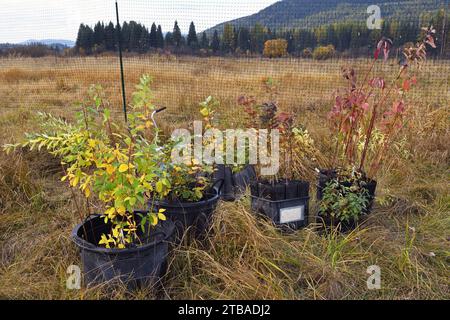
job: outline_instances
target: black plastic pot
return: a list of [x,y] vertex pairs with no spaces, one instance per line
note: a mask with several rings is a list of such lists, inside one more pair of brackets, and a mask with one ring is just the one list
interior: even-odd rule
[[[331,169],[332,170],[320,170],[318,178],[317,193],[317,200],[321,201],[323,197],[323,191],[326,187],[329,182],[337,178],[337,174],[335,170]],[[340,225],[341,231],[345,232],[356,228],[361,219],[357,221],[341,222],[336,220],[331,217],[323,216],[318,215],[316,219],[318,223],[322,223],[326,226],[335,226]],[[361,184],[362,188],[366,189],[369,195],[369,203],[366,209],[362,213],[361,217],[370,214],[372,209],[376,194],[377,182],[374,180],[368,180],[366,181],[362,181]],[[347,183],[343,182],[342,185],[349,187],[351,183]]]
[[166,209],[165,215],[174,222],[176,227],[175,234],[175,240],[180,240],[187,229],[191,231],[196,238],[200,238],[204,235],[208,228],[212,219],[212,215],[216,207],[220,197],[220,188],[213,188],[211,193],[205,195],[205,199],[201,201],[195,202],[167,201],[155,201],[149,205],[156,211],[160,209]]
[[155,229],[150,231],[150,237],[145,239],[145,236],[141,237],[142,245],[124,249],[108,249],[97,246],[102,234],[106,234],[110,232],[111,228],[111,224],[105,224],[100,215],[95,215],[90,217],[72,231],[72,238],[74,242],[80,250],[85,284],[89,286],[111,281],[120,281],[127,284],[129,289],[157,283],[166,271],[169,240],[172,236],[176,226],[170,221],[161,221]]
[[289,181],[288,183],[282,182],[273,184],[266,182],[255,182],[251,184],[252,211],[253,210],[271,219],[275,225],[285,228],[297,230],[308,225],[309,205],[309,183],[301,181]]
[[248,164],[245,168],[238,172],[233,174],[231,166],[221,165],[217,165],[217,169],[215,173],[215,180],[223,180],[223,186],[221,190],[220,195],[221,199],[225,201],[234,201],[240,198],[245,192],[247,188],[250,184],[256,180],[256,172],[254,166]]

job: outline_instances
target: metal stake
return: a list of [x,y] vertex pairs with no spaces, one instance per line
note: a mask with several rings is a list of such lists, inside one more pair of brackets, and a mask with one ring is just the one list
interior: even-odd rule
[[117,34],[118,40],[119,58],[120,62],[121,80],[122,90],[123,108],[125,120],[126,123],[127,121],[127,115],[126,98],[125,83],[124,76],[123,59],[122,55],[121,36],[121,27],[119,17],[118,3],[117,1],[115,2],[116,10],[117,26],[118,36]]

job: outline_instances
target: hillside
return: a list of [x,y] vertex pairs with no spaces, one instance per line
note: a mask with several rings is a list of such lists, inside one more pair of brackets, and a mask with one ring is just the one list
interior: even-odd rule
[[269,28],[284,29],[312,28],[318,26],[337,22],[348,21],[366,21],[369,15],[367,13],[367,6],[375,4],[381,7],[382,18],[396,18],[413,21],[418,21],[421,14],[427,11],[435,11],[450,4],[450,0],[406,0],[398,1],[380,0],[376,1],[370,0],[323,0],[319,1],[313,0],[282,0],[268,7],[253,15],[222,23],[205,31],[209,34],[216,30],[222,33],[224,25],[228,23],[237,26],[253,27],[257,22]]
[[19,44],[21,45],[40,44],[41,44],[49,46],[57,45],[58,46],[73,47],[75,44],[75,42],[71,40],[55,39],[47,39],[39,40],[32,39],[23,42]]

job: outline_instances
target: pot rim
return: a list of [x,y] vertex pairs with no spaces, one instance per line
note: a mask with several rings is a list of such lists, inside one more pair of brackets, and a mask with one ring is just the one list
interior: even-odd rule
[[180,201],[170,202],[166,200],[158,200],[154,201],[153,205],[162,206],[163,206],[167,208],[192,208],[199,207],[205,205],[209,205],[214,203],[218,201],[220,197],[219,193],[211,194],[211,198],[208,199],[195,202],[184,202]]
[[[133,248],[123,248],[125,249],[110,248],[110,249],[99,246],[89,242],[77,235],[82,227],[94,219],[99,219],[103,215],[97,214],[91,216],[81,223],[80,223],[72,230],[71,237],[72,241],[81,249],[92,252],[101,254],[112,255],[126,255],[146,250],[168,240],[172,235],[175,230],[175,226],[172,221],[168,220],[164,221],[165,226],[164,230],[168,230],[165,233],[164,231],[165,237],[162,239],[155,240],[144,245]],[[158,226],[162,227],[161,225]]]
[[[326,174],[329,173],[336,173],[336,168],[332,169],[319,169],[319,177],[320,175],[328,177],[330,176]],[[367,178],[363,180],[368,184],[373,184],[377,185],[377,180],[373,179],[367,177]]]
[[286,180],[284,179],[280,180],[276,180],[274,184],[268,180],[257,180],[252,183],[255,184],[260,184],[274,186],[279,185],[288,185],[291,183],[301,183],[307,185],[305,184],[310,184],[310,182],[305,180],[293,179],[288,179],[287,181],[288,183],[286,184]]

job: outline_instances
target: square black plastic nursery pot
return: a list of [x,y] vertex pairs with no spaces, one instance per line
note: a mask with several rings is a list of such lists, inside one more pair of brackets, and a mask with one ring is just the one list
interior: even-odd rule
[[231,166],[223,165],[217,165],[217,170],[215,174],[215,180],[223,180],[223,187],[221,188],[220,197],[223,201],[227,201],[230,202],[238,200],[244,195],[247,188],[252,182],[256,181],[256,176],[257,178],[255,167],[252,165],[248,165],[244,167],[240,172],[233,173]]
[[[322,216],[317,213],[316,219],[316,223],[321,225],[326,228],[339,228],[341,232],[345,233],[356,229],[359,225],[363,223],[372,210],[376,195],[377,181],[373,180],[367,180],[364,186],[363,186],[367,191],[369,195],[369,204],[366,209],[362,213],[361,218],[357,221],[354,220],[342,222],[331,217],[326,216]],[[326,187],[329,182],[337,178],[337,174],[335,169],[330,169],[326,170],[322,169],[324,170],[320,170],[318,177],[317,192],[317,199],[320,203],[323,197],[323,191]]]
[[252,210],[261,214],[271,219],[275,225],[283,229],[290,229],[297,230],[305,227],[308,225],[309,205],[309,197],[298,198],[294,199],[274,201],[254,196],[251,197]]
[[283,229],[290,229],[297,230],[308,226],[309,206],[309,183],[307,182],[294,180],[286,182],[270,183],[265,181],[257,182],[251,184],[251,196],[252,210],[261,214],[271,219],[275,225]]

